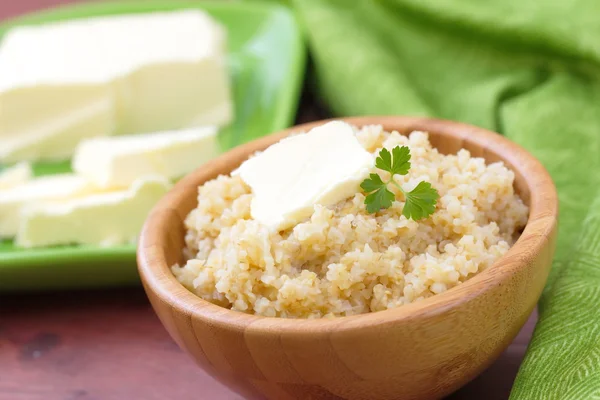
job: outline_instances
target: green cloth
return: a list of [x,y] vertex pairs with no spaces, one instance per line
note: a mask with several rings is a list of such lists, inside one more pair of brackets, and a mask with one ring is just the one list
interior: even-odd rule
[[431,116],[467,122],[500,132],[529,150],[548,168],[558,188],[560,200],[560,216],[558,248],[550,279],[540,303],[540,318],[510,399],[567,399],[582,400],[600,397],[600,191],[600,3],[596,0],[525,1],[519,0],[291,0],[292,5],[305,29],[316,72],[319,93],[336,115],[396,114]]

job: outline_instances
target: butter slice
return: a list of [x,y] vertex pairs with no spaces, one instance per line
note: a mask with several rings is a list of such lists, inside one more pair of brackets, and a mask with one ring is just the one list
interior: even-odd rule
[[139,177],[157,175],[170,179],[178,178],[190,172],[219,153],[216,127],[207,127],[175,131],[170,131],[147,134],[88,139],[80,144],[73,159],[72,168],[78,174],[85,177],[101,188],[113,187],[127,187]]
[[22,184],[30,180],[33,174],[32,169],[29,163],[25,162],[21,162],[5,169],[0,172],[0,191],[9,189]]
[[43,246],[70,244],[90,244],[102,246],[111,246],[135,242],[145,220],[149,212],[156,203],[170,188],[169,182],[159,176],[136,181],[128,190],[100,193],[69,200],[33,205],[24,210],[23,216],[15,242],[18,246],[29,248]]
[[96,19],[106,26],[102,30],[106,42],[115,43],[113,56],[122,60],[123,67],[119,75],[126,77],[118,84],[117,97],[120,116],[117,134],[141,133],[201,126],[223,126],[231,121],[233,114],[227,59],[227,36],[224,28],[206,13],[199,10],[181,10]]
[[118,134],[139,133],[204,125],[224,125],[232,119],[229,78],[226,66],[226,35],[224,29],[205,13],[197,10],[178,11],[99,17],[14,28],[6,34],[0,47],[0,160],[7,162],[15,160],[59,160],[71,155],[78,141],[85,138]]
[[316,204],[331,205],[350,197],[360,190],[360,184],[368,175],[373,165],[373,156],[363,148],[357,139],[352,126],[340,121],[333,121],[312,129],[307,133],[286,138],[268,148],[263,152],[245,161],[236,171],[245,183],[249,185],[253,194],[251,205],[251,217],[273,230],[283,230],[301,222],[312,214]]
[[[34,161],[57,161],[69,158],[80,140],[90,137],[109,135],[115,131],[115,112],[112,94],[107,85],[74,85],[62,87],[58,85],[42,87],[14,89],[0,94],[0,160],[4,162],[15,162],[23,160]],[[0,66],[3,61],[0,57]]]
[[94,190],[86,180],[72,174],[59,174],[57,175],[47,176],[34,179],[22,184],[9,189],[0,191],[0,237],[13,237],[17,233],[23,209],[32,204],[45,201],[67,199],[83,195]]

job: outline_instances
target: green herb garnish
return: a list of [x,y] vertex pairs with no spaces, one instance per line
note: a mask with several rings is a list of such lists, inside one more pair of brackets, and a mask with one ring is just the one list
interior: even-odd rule
[[408,219],[418,220],[429,217],[434,212],[439,195],[436,189],[432,188],[431,184],[427,182],[420,182],[412,191],[406,192],[394,179],[394,175],[406,175],[411,167],[410,161],[411,157],[409,148],[406,146],[396,146],[391,152],[384,148],[380,151],[375,163],[377,168],[390,173],[390,179],[385,183],[378,174],[373,173],[361,183],[361,187],[367,195],[364,202],[369,213],[374,213],[382,209],[386,209],[390,207],[395,199],[395,194],[387,188],[390,183],[396,186],[404,196],[405,204],[402,213]]

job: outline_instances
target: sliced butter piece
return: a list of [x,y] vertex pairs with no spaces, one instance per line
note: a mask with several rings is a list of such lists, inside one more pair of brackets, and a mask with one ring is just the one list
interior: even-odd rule
[[103,40],[111,44],[112,55],[122,61],[119,75],[124,77],[117,86],[117,100],[120,114],[117,134],[140,133],[207,125],[223,126],[231,121],[233,114],[227,59],[227,36],[224,28],[207,14],[198,10],[180,10],[182,11],[160,12],[95,19],[104,26],[100,29]]
[[176,131],[170,131],[147,134],[90,139],[81,143],[77,149],[72,164],[73,170],[78,174],[85,177],[100,187],[127,187],[139,177],[157,175],[170,179],[178,178],[190,172],[218,154],[217,131],[216,127],[207,127]]
[[67,87],[53,86],[17,89],[0,94],[0,159],[4,162],[15,162],[23,160],[36,161],[59,161],[70,157],[79,142],[85,138],[108,135],[115,131],[114,103],[111,92],[106,85],[72,85]]
[[23,209],[32,204],[44,201],[66,199],[83,195],[91,192],[95,190],[85,179],[71,174],[59,174],[57,175],[47,176],[34,179],[22,184],[9,189],[0,191],[0,237],[12,237],[16,235],[21,217]]
[[29,248],[34,247],[69,244],[90,244],[104,246],[111,246],[128,243],[134,243],[149,212],[156,203],[170,189],[170,183],[161,177],[153,177],[137,180],[128,190],[100,193],[64,201],[48,202],[44,204],[33,205],[24,210],[23,216],[15,242],[18,246]]
[[0,48],[0,158],[5,161],[23,158],[34,160],[56,160],[69,156],[79,138],[154,131],[205,125],[224,125],[232,119],[232,110],[228,72],[226,66],[226,37],[224,29],[203,12],[196,10],[179,11],[99,17],[32,26],[14,28],[6,34]]
[[9,189],[22,184],[30,180],[33,175],[33,172],[30,164],[26,162],[21,162],[5,169],[0,172],[0,191]]
[[311,215],[316,204],[331,205],[351,196],[360,190],[359,185],[368,175],[373,165],[373,156],[360,145],[351,126],[341,121],[333,121],[312,129],[307,133],[294,136],[284,139],[243,163],[236,172],[251,188],[254,196],[251,203],[251,214],[254,219],[274,230],[283,230],[297,224]]

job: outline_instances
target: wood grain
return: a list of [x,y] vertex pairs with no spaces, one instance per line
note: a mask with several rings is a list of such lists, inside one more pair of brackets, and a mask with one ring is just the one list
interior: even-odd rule
[[253,152],[264,148],[292,132],[305,131],[322,122],[302,125],[239,147],[205,165],[181,181],[155,208],[144,227],[138,249],[139,270],[147,294],[159,318],[178,345],[189,353],[203,369],[230,387],[248,397],[276,399],[434,399],[449,394],[475,377],[491,364],[514,338],[535,306],[548,274],[555,245],[557,210],[556,190],[546,170],[526,151],[497,134],[465,124],[431,119],[403,117],[360,117],[345,119],[358,126],[377,123],[388,129],[407,133],[413,130],[428,130],[433,145],[446,154],[465,148],[491,162],[502,160],[515,171],[515,187],[530,206],[530,215],[526,228],[517,243],[492,267],[457,287],[437,296],[392,310],[330,320],[292,320],[260,317],[231,311],[206,302],[189,292],[178,283],[169,270],[173,263],[182,261],[183,235],[183,219],[196,204],[197,186],[219,174],[229,173]]
[[[161,325],[141,288],[0,295],[0,400],[244,400],[195,367],[193,361],[173,341]],[[482,375],[447,400],[506,400],[535,323],[535,316],[532,316],[517,338],[499,359]]]
[[196,367],[170,338],[154,314],[141,287],[127,289],[15,294],[0,296],[0,400],[202,400],[243,400]]

